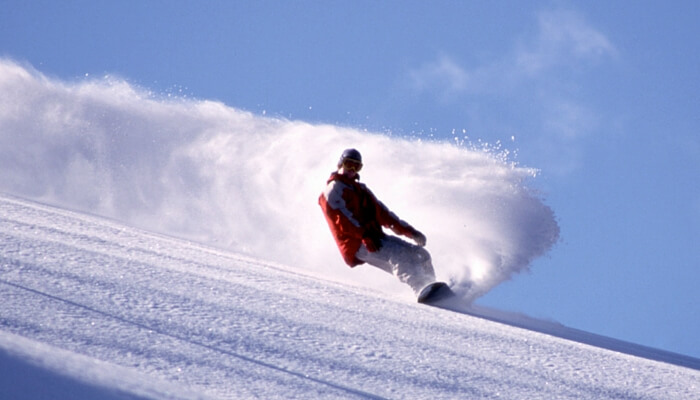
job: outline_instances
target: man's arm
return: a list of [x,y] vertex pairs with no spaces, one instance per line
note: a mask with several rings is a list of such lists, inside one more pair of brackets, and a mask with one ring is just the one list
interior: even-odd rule
[[363,231],[360,223],[352,212],[348,208],[343,192],[350,189],[344,184],[337,181],[332,181],[327,186],[323,195],[326,199],[328,209],[326,211],[335,223],[336,227],[342,234],[353,237],[361,238]]
[[412,239],[421,247],[426,245],[427,239],[423,234],[408,223],[400,218],[394,213],[388,209],[385,204],[380,201],[372,194],[378,207],[378,211],[377,213],[380,224],[390,229],[395,233]]

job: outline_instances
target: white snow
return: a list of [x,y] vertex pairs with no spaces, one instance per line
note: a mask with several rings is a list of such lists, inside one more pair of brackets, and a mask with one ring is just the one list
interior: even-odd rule
[[[327,125],[315,125],[257,116],[213,102],[159,99],[116,78],[65,84],[11,61],[0,59],[0,399],[221,398],[571,398],[700,399],[700,360],[620,342],[523,316],[469,306],[471,300],[521,271],[555,244],[560,233],[553,213],[526,183],[537,171],[511,164],[500,154],[445,144],[402,139]],[[398,214],[426,233],[439,277],[452,281],[461,296],[447,310],[416,304],[409,290],[390,276],[366,266],[350,270],[342,262],[315,201],[343,148],[358,147],[366,158],[363,179]]]
[[610,398],[683,399],[700,398],[698,361],[678,356],[677,363],[691,363],[689,368],[612,351],[467,315],[468,309],[456,312],[422,305],[398,296],[321,279],[296,269],[121,225],[115,222],[5,196],[0,196],[0,298],[4,299],[0,312],[0,398],[26,399],[101,398],[519,398],[597,399]]

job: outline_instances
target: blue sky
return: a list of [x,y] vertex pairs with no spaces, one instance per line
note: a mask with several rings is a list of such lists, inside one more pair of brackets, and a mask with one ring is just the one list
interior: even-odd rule
[[113,74],[160,94],[216,100],[255,113],[317,123],[328,123],[396,135],[482,141],[514,151],[520,164],[541,169],[534,185],[556,213],[561,229],[561,241],[548,256],[535,262],[530,273],[517,276],[479,300],[480,304],[558,321],[570,326],[700,358],[700,245],[700,53],[699,38],[700,3],[692,1],[532,1],[472,2],[444,1],[231,1],[5,1],[0,14],[0,56],[27,63],[47,75],[70,81]]

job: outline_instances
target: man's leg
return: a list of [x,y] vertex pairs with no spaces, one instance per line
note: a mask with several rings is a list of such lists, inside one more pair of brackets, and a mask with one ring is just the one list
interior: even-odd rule
[[394,275],[402,282],[407,284],[413,289],[414,293],[418,293],[426,285],[435,281],[435,275],[430,254],[424,248],[414,245],[394,236],[388,236],[382,240],[382,245],[380,250],[376,252],[369,252],[364,245],[357,252],[356,257],[361,260]]

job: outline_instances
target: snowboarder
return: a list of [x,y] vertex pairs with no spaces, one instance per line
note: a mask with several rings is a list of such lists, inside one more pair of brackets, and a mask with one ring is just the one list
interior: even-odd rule
[[[325,190],[319,197],[319,202],[344,261],[351,267],[366,263],[370,264],[396,276],[400,281],[409,285],[418,297],[422,290],[436,281],[430,254],[424,249],[427,237],[389,210],[364,184],[359,182],[359,172],[363,167],[361,154],[355,149],[347,149],[342,154],[338,162],[336,171],[331,174]],[[395,233],[412,239],[416,245],[384,232],[381,227],[387,227]]]

